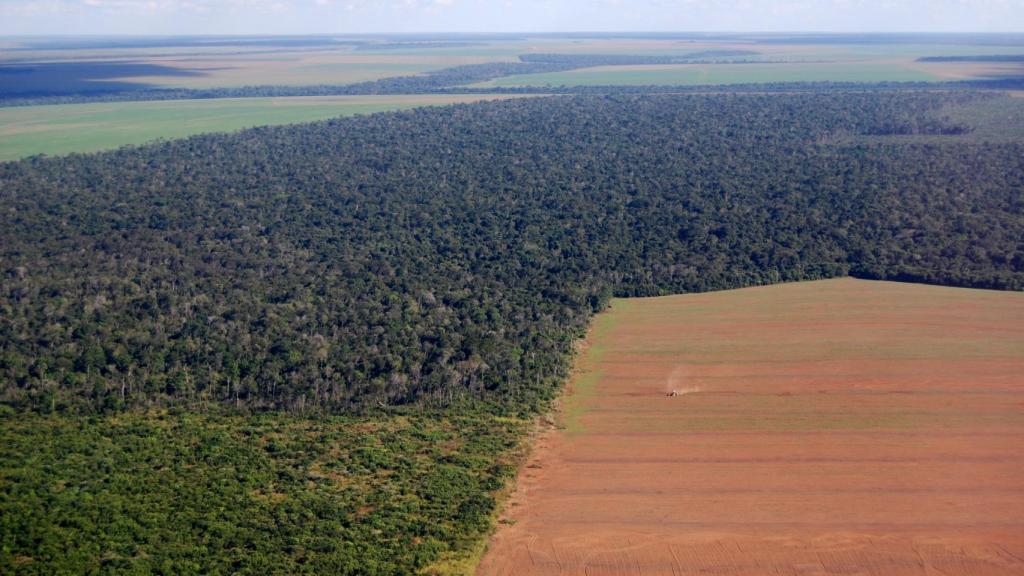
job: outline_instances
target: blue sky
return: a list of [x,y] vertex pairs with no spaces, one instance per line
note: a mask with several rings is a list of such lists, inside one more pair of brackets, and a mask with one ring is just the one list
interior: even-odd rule
[[430,32],[608,31],[985,31],[1024,32],[1024,0],[551,0],[0,0],[0,35],[37,34],[247,34]]

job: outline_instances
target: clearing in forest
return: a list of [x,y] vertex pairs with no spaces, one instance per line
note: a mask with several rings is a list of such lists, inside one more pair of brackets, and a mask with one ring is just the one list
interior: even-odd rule
[[615,301],[610,311],[598,317],[565,402],[565,427],[544,436],[525,467],[478,575],[614,574],[657,575],[704,574],[1016,575],[1024,574],[1024,294],[843,279],[702,294]]

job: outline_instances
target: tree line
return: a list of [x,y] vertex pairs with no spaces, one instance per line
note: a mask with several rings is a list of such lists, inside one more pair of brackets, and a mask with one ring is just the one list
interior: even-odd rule
[[969,55],[947,56],[931,56],[918,58],[918,62],[1024,62],[1024,54],[999,54],[995,55]]

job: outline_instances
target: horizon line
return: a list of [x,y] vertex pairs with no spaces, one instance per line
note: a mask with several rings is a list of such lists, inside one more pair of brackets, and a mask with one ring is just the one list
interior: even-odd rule
[[234,37],[293,37],[362,36],[554,36],[579,35],[641,35],[646,36],[721,35],[766,35],[770,36],[789,35],[824,35],[843,36],[864,35],[887,36],[926,36],[949,35],[959,36],[978,35],[1001,36],[1024,36],[1024,29],[1017,31],[952,30],[912,31],[889,31],[871,30],[849,31],[819,30],[710,30],[706,31],[690,30],[664,31],[642,30],[572,30],[550,31],[422,31],[316,32],[294,33],[256,32],[194,33],[170,33],[148,34],[124,33],[73,33],[0,34],[0,38],[104,38],[119,37],[123,38]]

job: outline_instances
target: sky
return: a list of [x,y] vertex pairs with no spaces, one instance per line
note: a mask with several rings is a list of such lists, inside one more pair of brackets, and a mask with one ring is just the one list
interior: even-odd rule
[[0,0],[0,35],[77,34],[259,34],[465,32],[654,31],[688,31],[957,32],[1024,32],[1024,0]]

